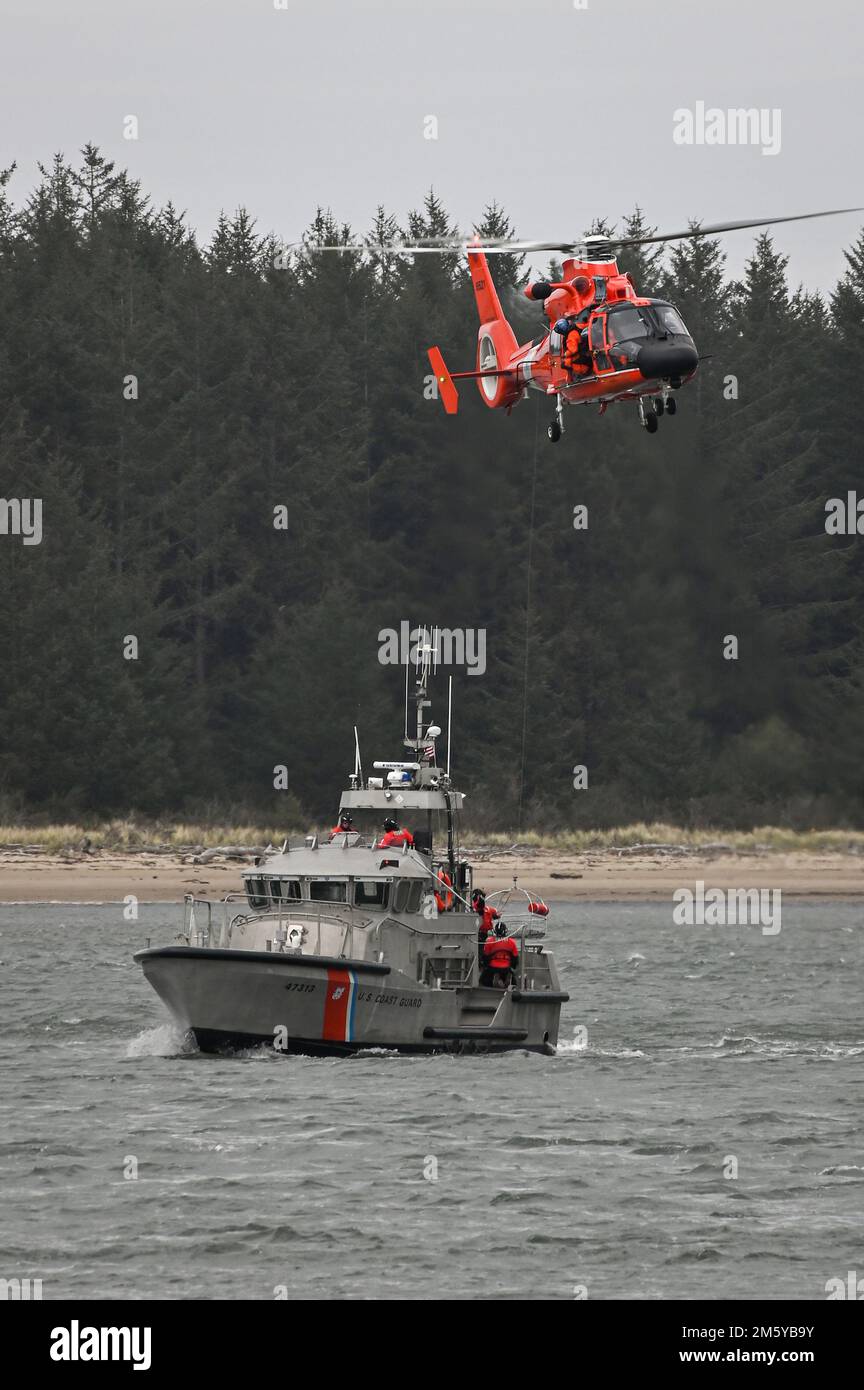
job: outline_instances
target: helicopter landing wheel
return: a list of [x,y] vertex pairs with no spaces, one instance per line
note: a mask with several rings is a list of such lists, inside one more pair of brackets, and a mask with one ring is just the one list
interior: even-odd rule
[[547,430],[548,438],[554,444],[560,440],[562,433],[562,428],[557,416],[549,423]]
[[677,402],[674,398],[670,398],[666,403],[666,413],[670,415],[676,414],[677,410]]
[[654,411],[657,416],[660,417],[664,414],[665,404],[662,396],[654,397],[653,405]]
[[648,401],[647,406],[645,397],[639,396],[637,401],[639,418],[640,424],[650,433],[654,433],[658,430],[659,419],[656,410],[656,405],[654,401]]

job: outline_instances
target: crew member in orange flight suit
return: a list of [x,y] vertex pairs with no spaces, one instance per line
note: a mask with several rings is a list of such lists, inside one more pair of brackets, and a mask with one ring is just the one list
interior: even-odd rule
[[567,324],[567,332],[564,336],[566,355],[564,364],[571,371],[579,375],[589,374],[592,369],[592,361],[587,338],[587,322],[590,312],[583,310],[579,315],[571,316],[561,322]]
[[409,830],[400,828],[394,820],[387,818],[384,823],[384,834],[379,842],[378,848],[402,847],[406,845],[413,848],[414,840],[413,835]]

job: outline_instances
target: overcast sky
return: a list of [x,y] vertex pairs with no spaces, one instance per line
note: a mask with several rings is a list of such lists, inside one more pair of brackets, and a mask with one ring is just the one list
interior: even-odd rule
[[[206,240],[220,209],[246,205],[262,230],[297,240],[319,203],[365,231],[379,202],[402,218],[432,184],[464,230],[494,198],[509,211],[521,236],[561,239],[580,234],[595,216],[618,217],[638,203],[661,230],[685,226],[691,216],[712,221],[864,204],[862,141],[864,7],[859,0],[723,0],[589,0],[582,10],[571,0],[191,0],[2,0],[0,110],[3,164],[19,161],[12,195],[23,200],[41,162],[60,150],[70,157],[88,140],[133,173],[159,204],[173,199]],[[780,109],[780,153],[766,156],[758,146],[678,145],[673,140],[673,112],[701,102],[709,107]],[[776,245],[791,256],[791,281],[829,290],[844,267],[842,248],[857,236],[864,214],[776,229]],[[746,231],[725,238],[730,268],[739,273],[753,240]],[[140,121],[138,141],[123,139],[123,120],[132,114]],[[438,139],[423,138],[429,115],[438,119]]]

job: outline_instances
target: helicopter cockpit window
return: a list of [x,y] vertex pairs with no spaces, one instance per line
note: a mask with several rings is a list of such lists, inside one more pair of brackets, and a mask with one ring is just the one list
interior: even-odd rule
[[371,907],[387,907],[388,885],[385,881],[363,880],[357,879],[354,884],[354,902],[356,906]]
[[687,334],[687,330],[677,310],[670,305],[654,304],[653,310],[663,329],[667,332],[677,334]]
[[309,897],[313,901],[344,903],[347,899],[347,882],[324,880],[320,881],[310,880],[309,885]]
[[607,338],[610,345],[616,343],[648,336],[651,332],[650,327],[635,308],[628,307],[609,313],[607,317]]

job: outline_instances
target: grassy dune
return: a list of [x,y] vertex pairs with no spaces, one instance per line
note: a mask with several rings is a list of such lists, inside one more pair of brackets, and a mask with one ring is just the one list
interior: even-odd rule
[[[249,825],[150,823],[127,820],[115,820],[94,825],[64,823],[39,826],[0,825],[0,846],[38,847],[46,852],[58,852],[79,847],[86,838],[91,848],[118,851],[153,849],[184,849],[193,847],[281,844],[289,832],[283,827],[265,827]],[[294,830],[293,834],[304,833]]]
[[552,834],[524,831],[518,834],[467,834],[465,838],[508,847],[515,844],[565,853],[580,853],[593,850],[609,850],[642,846],[677,846],[695,850],[716,848],[744,853],[767,852],[828,852],[851,853],[864,852],[864,831],[842,829],[797,831],[773,826],[762,826],[746,830],[735,830],[706,828],[694,830],[662,823],[635,823],[626,826],[600,830],[570,830]]
[[[708,850],[714,847],[740,852],[813,852],[864,853],[864,831],[842,829],[797,831],[769,826],[737,831],[710,829],[689,830],[663,823],[638,823],[607,830],[571,830],[545,835],[534,831],[488,832],[468,826],[462,834],[465,846],[534,848],[566,854],[659,845]],[[119,819],[93,825],[59,824],[32,826],[17,824],[0,825],[0,846],[38,848],[49,854],[78,849],[86,837],[92,849],[121,851],[278,844],[290,833],[292,837],[306,832],[306,827],[156,822]]]

